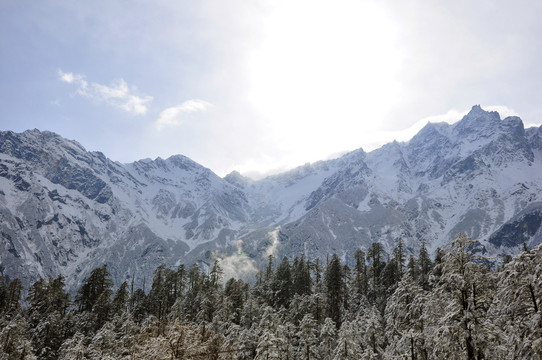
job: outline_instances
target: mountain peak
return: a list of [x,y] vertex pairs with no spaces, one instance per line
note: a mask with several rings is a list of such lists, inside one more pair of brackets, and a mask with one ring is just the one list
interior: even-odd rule
[[478,104],[475,105],[474,104],[469,112],[469,114],[472,113],[481,113],[486,112],[481,108],[482,107]]
[[484,111],[479,104],[472,107],[469,113],[462,118],[459,122],[454,125],[454,133],[455,133],[468,139],[472,140],[473,137],[477,137],[477,134],[483,134],[487,135],[494,132],[494,128],[500,124],[501,120],[499,113],[495,111]]
[[462,120],[467,119],[483,119],[500,120],[500,116],[498,112],[494,111],[487,111],[483,109],[480,105],[474,105],[469,112]]
[[197,163],[188,157],[183,155],[177,154],[178,155],[173,155],[169,157],[165,160],[165,162],[173,164],[175,166],[179,167],[184,168],[188,166],[193,168],[197,167],[201,167],[201,165]]

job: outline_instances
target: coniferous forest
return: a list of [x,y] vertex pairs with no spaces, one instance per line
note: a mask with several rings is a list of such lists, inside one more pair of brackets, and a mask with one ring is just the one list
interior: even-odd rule
[[407,256],[401,240],[390,255],[377,242],[366,251],[356,250],[354,266],[348,268],[337,255],[330,256],[325,263],[304,258],[282,259],[269,258],[267,267],[261,270],[253,284],[235,279],[223,279],[218,260],[205,271],[196,265],[171,269],[161,265],[155,269],[150,289],[134,289],[132,284],[124,283],[115,288],[106,266],[94,269],[73,297],[66,291],[63,277],[38,280],[26,291],[19,280],[0,279],[0,359],[320,359],[542,359],[542,247],[524,250],[514,258],[507,256],[500,262],[484,257],[474,241],[460,234],[446,249],[438,250],[432,260],[423,243],[417,256]]

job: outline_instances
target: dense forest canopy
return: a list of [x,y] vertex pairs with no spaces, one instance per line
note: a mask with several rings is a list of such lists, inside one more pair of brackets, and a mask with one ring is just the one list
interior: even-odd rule
[[474,241],[461,234],[446,249],[438,250],[432,260],[423,243],[417,256],[408,256],[400,239],[391,254],[386,253],[380,243],[373,243],[366,253],[357,249],[354,254],[355,263],[351,269],[336,255],[329,256],[325,264],[302,257],[277,259],[270,256],[267,267],[261,270],[253,285],[238,279],[223,279],[218,260],[206,272],[197,265],[172,269],[162,266],[156,267],[150,289],[134,289],[133,284],[123,283],[115,289],[106,265],[95,269],[73,297],[65,291],[63,277],[37,280],[28,290],[26,298],[21,298],[24,291],[21,281],[0,279],[0,359],[338,359],[540,359],[542,352],[542,246],[525,250],[514,258],[506,257],[500,265],[492,267],[493,261],[482,256]]

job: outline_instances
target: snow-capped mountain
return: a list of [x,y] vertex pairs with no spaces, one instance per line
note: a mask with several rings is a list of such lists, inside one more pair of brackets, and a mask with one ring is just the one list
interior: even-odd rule
[[282,228],[282,242],[289,252],[309,251],[309,256],[316,256],[322,253],[335,252],[349,254],[354,247],[367,247],[374,241],[382,242],[389,251],[400,237],[410,249],[416,250],[422,240],[433,250],[446,245],[457,233],[462,232],[480,241],[491,254],[515,252],[524,241],[533,246],[541,241],[540,191],[542,187],[542,155],[540,143],[541,128],[524,129],[522,121],[515,116],[501,120],[497,112],[486,112],[476,105],[461,121],[453,125],[428,123],[413,139],[406,143],[393,142],[369,153],[348,154],[344,157],[345,165],[324,181],[318,189],[311,193],[306,203],[307,214]]
[[[92,269],[105,263],[117,283],[134,278],[136,285],[152,278],[152,271],[161,263],[171,266],[198,261],[208,262],[240,250],[256,261],[272,246],[278,256],[306,254],[310,259],[336,252],[348,259],[356,248],[366,249],[373,241],[381,241],[389,252],[400,237],[414,253],[423,240],[431,250],[444,246],[460,231],[477,240],[492,254],[514,253],[524,241],[533,246],[542,240],[542,128],[524,129],[522,121],[515,116],[501,120],[498,114],[474,106],[468,115],[454,125],[429,123],[407,143],[393,142],[367,154],[361,149],[332,160],[305,165],[290,171],[255,181],[233,172],[222,179],[208,169],[183,156],[121,164],[110,160],[98,152],[88,152],[79,144],[47,131],[30,130],[19,134],[8,131],[0,133],[0,275],[21,278],[26,285],[38,277],[64,275],[71,286],[78,284]],[[280,227],[276,240],[267,234]]]

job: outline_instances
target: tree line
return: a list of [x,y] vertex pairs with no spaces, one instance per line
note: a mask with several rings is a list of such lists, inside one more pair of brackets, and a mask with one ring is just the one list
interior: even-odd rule
[[223,279],[219,260],[204,270],[196,264],[188,267],[182,264],[173,270],[162,265],[154,270],[151,289],[146,291],[125,282],[115,289],[106,265],[92,271],[73,297],[65,290],[64,277],[37,280],[29,289],[24,302],[21,298],[24,289],[20,281],[0,279],[0,359],[334,359],[539,359],[542,353],[542,319],[540,305],[542,290],[542,248],[525,249],[515,257],[505,257],[500,265],[492,267],[493,262],[483,256],[476,242],[460,234],[446,249],[437,250],[432,260],[422,243],[417,256],[407,255],[401,240],[389,255],[379,243],[373,243],[367,251],[355,250],[353,267],[347,266],[338,255],[332,255],[323,263],[318,260],[310,261],[304,257],[276,259],[270,256],[266,267],[260,271],[252,284],[239,279]]

